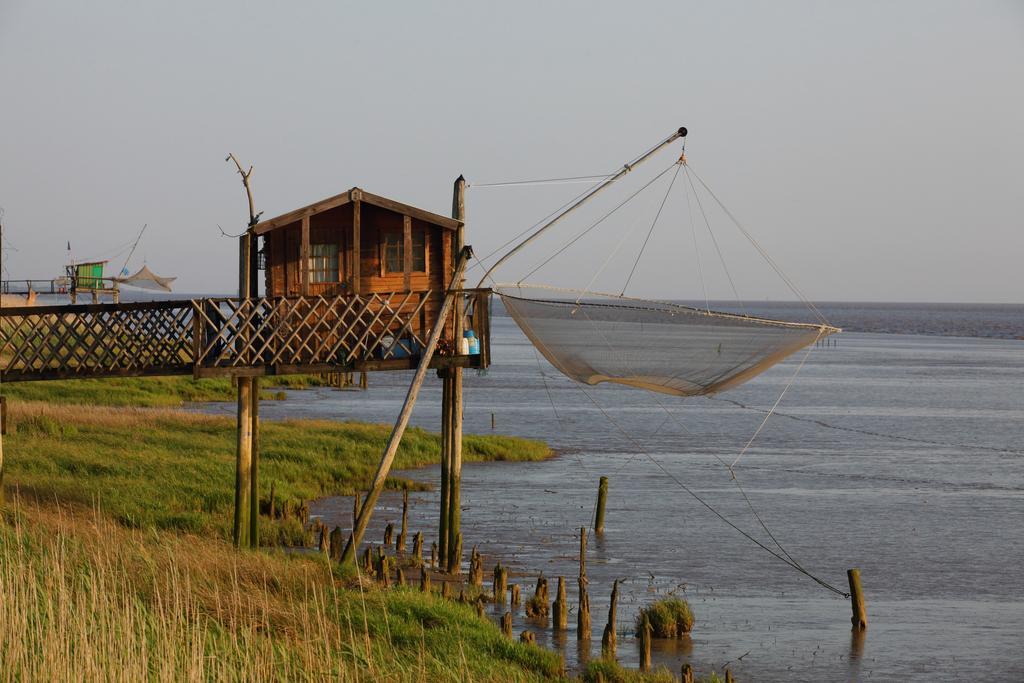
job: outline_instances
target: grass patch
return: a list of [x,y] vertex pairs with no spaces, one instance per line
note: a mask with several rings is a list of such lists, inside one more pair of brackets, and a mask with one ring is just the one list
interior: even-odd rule
[[[5,484],[40,499],[54,499],[99,506],[123,524],[135,528],[175,529],[228,539],[232,523],[235,468],[235,422],[232,417],[204,415],[164,409],[111,408],[11,401],[8,435],[5,439]],[[384,425],[322,421],[263,422],[261,437],[260,475],[261,495],[266,500],[272,481],[279,500],[301,501],[332,495],[346,495],[368,488],[391,427]],[[467,462],[487,460],[538,461],[551,454],[544,443],[511,437],[476,437],[465,440],[464,457]],[[394,463],[397,469],[415,468],[439,461],[440,436],[418,429],[408,429]],[[271,543],[280,538],[292,539],[303,531],[261,518],[261,537]],[[387,484],[394,489],[411,482],[391,477]]]
[[495,624],[477,617],[473,607],[406,589],[379,590],[369,584],[342,585],[323,559],[275,553],[236,552],[226,542],[197,535],[124,529],[100,512],[76,506],[28,503],[14,500],[0,526],[0,642],[5,672],[19,680],[210,680],[539,681],[559,676],[562,662],[556,654],[505,639]]
[[[234,401],[237,396],[229,378],[210,378],[196,380],[189,376],[170,376],[63,380],[28,382],[12,382],[3,384],[3,393],[10,399],[21,401],[38,401],[56,404],[97,405],[132,407],[177,407],[189,402]],[[325,385],[325,381],[314,375],[290,375],[261,378],[261,397],[265,400],[282,400],[286,396],[280,389],[300,389]]]
[[635,634],[639,636],[641,625],[645,616],[650,622],[654,636],[660,638],[680,638],[688,634],[693,629],[694,617],[687,601],[677,597],[669,597],[657,601],[646,607],[641,608],[637,615],[635,624],[636,628]]
[[[656,667],[652,671],[646,672],[625,668],[616,661],[603,658],[589,661],[579,677],[586,683],[676,683],[679,679],[665,667]],[[711,672],[695,679],[697,683],[724,683],[724,679],[716,672]]]

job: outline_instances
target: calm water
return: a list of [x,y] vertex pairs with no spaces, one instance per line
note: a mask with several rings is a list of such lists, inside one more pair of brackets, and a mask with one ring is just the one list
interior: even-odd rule
[[[863,642],[851,641],[849,604],[767,554],[717,519],[666,474],[666,470],[766,545],[772,545],[718,458],[731,463],[765,415],[752,408],[770,408],[797,366],[788,362],[718,399],[677,399],[609,385],[581,390],[546,365],[507,318],[495,319],[494,366],[486,375],[466,374],[466,430],[488,434],[494,412],[498,432],[545,439],[562,453],[539,464],[469,464],[463,469],[463,529],[467,548],[476,543],[487,556],[512,564],[527,597],[538,571],[568,579],[570,605],[575,603],[579,527],[590,523],[599,475],[611,477],[607,530],[601,539],[591,537],[588,567],[595,638],[590,650],[597,652],[613,578],[622,579],[618,628],[625,634],[639,606],[659,595],[678,594],[688,598],[697,616],[691,640],[656,644],[654,659],[676,671],[687,660],[701,673],[728,663],[741,680],[1024,680],[1024,347],[1020,307],[1001,307],[1000,316],[974,310],[962,321],[943,310],[931,324],[919,308],[906,312],[913,331],[1000,329],[1001,340],[899,334],[844,333],[835,347],[815,349],[774,416],[736,466],[737,478],[777,540],[810,571],[845,590],[845,569],[861,567],[871,625]],[[407,387],[409,373],[373,375],[368,393],[325,390],[290,392],[287,401],[263,403],[266,418],[303,417],[381,421],[393,419]],[[413,494],[411,529],[436,539],[437,494]],[[412,421],[431,430],[439,425],[440,382],[431,380],[422,393]],[[541,642],[563,650],[571,667],[588,652],[577,647],[572,611],[569,632],[559,639],[534,626]],[[328,499],[315,506],[328,523],[349,527],[352,499]],[[400,516],[394,496],[383,499],[367,538],[379,540],[384,525]],[[868,308],[857,315],[900,329],[898,308]],[[633,639],[619,635],[619,659],[635,667],[637,651]],[[404,474],[436,483],[437,467]],[[518,613],[515,631],[531,626]],[[829,316],[842,326],[855,317]]]

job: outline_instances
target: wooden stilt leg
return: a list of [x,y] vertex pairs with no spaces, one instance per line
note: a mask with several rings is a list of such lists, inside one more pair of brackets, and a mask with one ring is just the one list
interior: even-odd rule
[[259,412],[259,379],[254,377],[251,381],[251,475],[249,525],[249,546],[254,549],[259,547],[259,483],[258,474],[260,435]]
[[442,376],[442,423],[440,483],[440,513],[438,533],[438,545],[440,568],[443,571],[447,569],[447,558],[450,490],[451,438],[450,402],[451,392],[451,382],[446,370]]
[[236,471],[235,508],[234,521],[234,542],[237,547],[246,547],[249,542],[249,519],[250,505],[252,441],[251,394],[252,383],[250,377],[237,377],[237,409],[238,415],[237,426]]

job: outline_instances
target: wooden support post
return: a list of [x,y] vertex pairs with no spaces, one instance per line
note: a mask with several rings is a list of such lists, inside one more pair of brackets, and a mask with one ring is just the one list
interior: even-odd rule
[[510,605],[513,607],[518,607],[521,603],[520,586],[517,584],[513,584],[509,586],[510,596]]
[[390,546],[392,542],[393,537],[393,533],[394,527],[392,523],[387,523],[384,533],[383,544],[385,546]]
[[[445,319],[449,313],[454,301],[460,295],[450,289],[445,297],[429,338],[422,352],[418,366],[395,425],[389,438],[370,489],[364,501],[349,544],[343,554],[342,562],[347,563],[355,558],[355,550],[361,542],[374,508],[385,483],[399,446],[408,424],[414,404],[424,380],[438,342],[442,333]],[[472,252],[467,248],[460,254],[457,276],[461,278]]]
[[[450,393],[449,419],[451,423],[450,430],[450,447],[451,451],[449,476],[448,571],[457,571],[461,560],[456,554],[459,549],[454,541],[460,536],[462,447],[463,429],[463,369],[459,367],[449,369]],[[460,221],[465,221],[465,180],[461,175],[454,181],[452,217]],[[460,293],[453,302],[454,314],[453,335],[456,349],[460,349],[464,324],[464,297]],[[453,253],[461,254],[464,246],[464,226],[460,226],[456,229]],[[465,286],[461,272],[455,272],[452,281],[452,287],[460,290]]]
[[431,550],[430,569],[437,569],[438,550],[438,546],[437,542],[432,542]]
[[482,587],[483,583],[483,568],[482,557],[475,545],[471,551],[471,555],[469,573],[469,580],[471,584],[478,587]]
[[603,533],[604,529],[606,505],[608,492],[608,477],[600,476],[597,504],[596,508],[594,529],[596,533]]
[[240,548],[249,546],[250,523],[248,518],[250,511],[249,497],[251,490],[252,423],[251,416],[251,389],[252,385],[250,377],[237,377],[237,426],[235,504],[233,539],[235,546]]
[[725,679],[726,683],[734,683],[734,679],[731,671],[728,667],[725,670]]
[[396,574],[395,585],[398,586],[403,587],[406,585],[406,581],[404,571],[400,565],[396,565]]
[[326,558],[331,559],[329,533],[326,526],[322,526],[320,530],[318,549]]
[[447,370],[442,370],[442,405],[440,487],[440,514],[438,530],[439,539],[437,543],[439,554],[441,571],[447,570],[447,556],[449,512],[450,499],[451,431],[450,409],[451,403],[451,384]]
[[602,639],[602,655],[608,658],[614,658],[616,649],[616,633],[615,629],[616,621],[616,614],[618,591],[618,580],[615,580],[610,602],[608,616],[608,621],[604,629]]
[[2,509],[5,503],[5,498],[3,484],[4,467],[3,446],[3,436],[6,432],[7,420],[7,406],[6,397],[0,397],[0,509]]
[[553,629],[562,631],[567,630],[568,609],[566,592],[565,579],[560,576],[558,580],[556,598],[552,605],[553,617]]
[[549,616],[548,587],[547,579],[542,574],[538,577],[533,597],[527,602],[526,609],[527,616],[541,620],[546,624]]
[[847,570],[852,609],[852,625],[854,630],[866,630],[868,624],[864,598],[861,583],[859,569],[855,568]]
[[588,580],[586,576],[586,548],[587,542],[586,527],[580,527],[580,556],[578,582],[579,596],[579,603],[577,615],[577,640],[591,640],[591,621],[589,597],[587,588]]
[[688,663],[684,663],[681,668],[681,683],[694,683],[694,676],[692,666]]
[[642,618],[639,630],[638,647],[639,645],[639,667],[641,671],[646,672],[650,670],[651,664],[651,650],[652,628],[648,617],[645,613]]
[[250,395],[251,399],[251,464],[250,487],[249,546],[254,549],[259,548],[259,463],[260,441],[259,399],[260,385],[259,378],[253,377],[251,381]]
[[329,538],[329,555],[331,559],[336,561],[340,559],[341,552],[343,547],[343,533],[340,527],[336,526],[330,533]]
[[431,592],[431,583],[430,574],[428,570],[424,567],[421,571],[420,584],[420,589],[422,592],[429,593]]

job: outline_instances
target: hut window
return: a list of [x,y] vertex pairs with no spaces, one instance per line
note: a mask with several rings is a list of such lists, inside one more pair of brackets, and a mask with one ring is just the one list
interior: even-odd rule
[[339,269],[338,246],[335,242],[330,244],[310,244],[310,260],[309,267],[312,283],[330,283],[339,281]]
[[[384,273],[403,273],[405,256],[404,243],[404,233],[396,231],[382,232],[382,245]],[[426,272],[427,268],[426,243],[426,234],[423,229],[412,230],[411,238],[412,250],[412,259],[411,272]]]
[[383,232],[382,237],[383,262],[385,273],[400,273],[404,272],[404,238],[401,232],[394,231],[392,232]]

